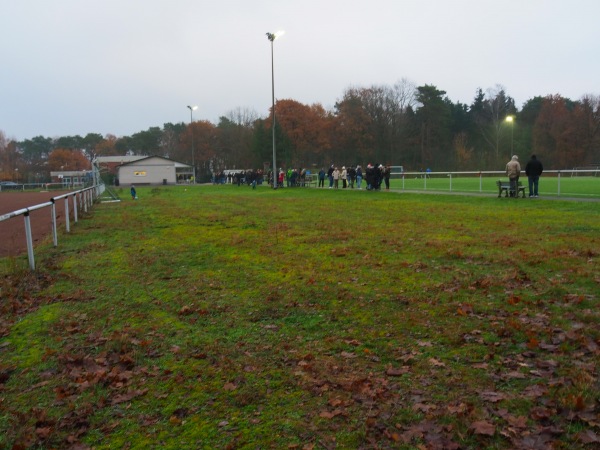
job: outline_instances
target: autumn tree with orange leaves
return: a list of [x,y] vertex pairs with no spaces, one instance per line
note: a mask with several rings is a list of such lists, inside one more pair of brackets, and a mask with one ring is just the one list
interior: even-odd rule
[[62,149],[59,148],[54,150],[49,154],[48,163],[49,170],[54,171],[75,171],[90,170],[91,166],[90,162],[82,152],[78,150]]
[[288,151],[287,163],[295,167],[304,167],[308,165],[318,165],[323,159],[323,155],[331,149],[331,132],[332,117],[320,104],[304,105],[295,100],[279,100],[276,105],[276,119],[286,137],[289,141],[290,147]]

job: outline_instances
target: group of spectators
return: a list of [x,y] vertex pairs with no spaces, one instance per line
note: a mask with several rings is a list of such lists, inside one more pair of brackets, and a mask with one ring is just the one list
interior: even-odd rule
[[347,169],[346,166],[342,166],[341,170],[336,166],[332,164],[326,172],[323,167],[318,174],[318,187],[325,187],[325,177],[327,177],[329,183],[328,187],[338,189],[341,181],[342,188],[352,188],[362,189],[362,183],[365,182],[367,190],[381,190],[382,183],[385,185],[386,190],[389,190],[390,183],[391,169],[390,165],[385,166],[381,164],[375,166],[369,163],[363,173],[363,169],[359,164],[355,167],[349,166]]
[[[391,170],[390,166],[368,164],[364,170],[361,165],[353,166],[342,166],[341,170],[333,164],[328,169],[322,168],[317,175],[318,187],[324,188],[326,179],[328,182],[328,187],[332,189],[344,188],[363,189],[363,182],[368,190],[381,190],[382,186],[389,191]],[[255,187],[265,181],[265,175],[262,170],[258,170],[223,171],[213,174],[213,184],[235,184],[239,186],[243,184]],[[304,168],[291,168],[287,170],[281,169],[277,170],[277,187],[303,187],[313,180],[309,171]],[[271,187],[273,178],[272,171],[266,173],[266,179]]]
[[[534,153],[527,163],[525,168],[525,172],[528,178],[529,198],[538,198],[539,179],[544,170],[542,163],[538,160],[536,155]],[[517,155],[513,155],[510,161],[506,165],[506,173],[509,178],[510,184],[509,193],[511,197],[518,197],[518,192],[519,179],[521,172],[521,166]]]

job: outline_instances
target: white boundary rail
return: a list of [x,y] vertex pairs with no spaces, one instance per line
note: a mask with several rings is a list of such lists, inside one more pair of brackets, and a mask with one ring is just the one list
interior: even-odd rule
[[[498,176],[501,178],[506,178],[506,171],[482,171],[460,172],[426,172],[391,172],[392,179],[402,181],[401,190],[428,190],[427,181],[433,178],[448,178],[448,183],[447,187],[441,190],[453,191],[452,177],[469,177],[478,178],[479,185],[478,192],[482,193],[487,191],[483,188],[484,183],[484,179],[490,180],[493,176]],[[544,170],[543,175],[544,176],[557,178],[557,188],[556,195],[561,196],[561,178],[566,176],[571,177],[579,175],[586,176],[598,176],[598,170],[579,170],[575,169],[571,170]],[[407,187],[405,182],[409,179],[418,180],[422,180],[422,186],[414,186],[413,182],[411,187]],[[526,184],[527,178],[523,169],[521,173],[521,179]],[[492,191],[496,190],[495,186]]]
[[64,198],[66,231],[70,233],[70,223],[69,198],[72,198],[73,210],[73,217],[75,224],[78,220],[78,211],[82,210],[86,212],[91,208],[94,202],[101,194],[104,190],[105,186],[102,184],[87,188],[54,197],[47,202],[33,206],[14,211],[0,216],[0,222],[22,215],[24,220],[29,266],[31,270],[35,270],[35,260],[34,256],[30,217],[30,212],[48,207],[51,207],[51,212],[53,243],[55,247],[58,245],[58,232],[56,214],[56,202]]

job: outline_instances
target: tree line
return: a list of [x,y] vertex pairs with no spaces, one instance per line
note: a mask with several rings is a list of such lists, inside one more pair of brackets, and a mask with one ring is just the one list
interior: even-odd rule
[[[416,86],[404,78],[393,85],[377,85],[347,88],[330,111],[318,103],[307,105],[291,99],[277,100],[275,107],[275,130],[278,166],[317,168],[334,163],[339,165],[374,164],[403,165],[407,171],[428,168],[435,170],[501,170],[514,153],[526,159],[532,153],[539,155],[547,168],[563,169],[600,164],[600,96],[589,94],[573,100],[557,95],[531,97],[519,111],[514,101],[500,84],[486,90],[478,89],[470,105],[451,101],[444,91],[432,85]],[[9,140],[0,130],[0,180],[13,180],[16,173],[24,183],[47,180],[51,170],[76,170],[97,156],[126,155],[159,155],[190,164],[194,161],[199,179],[209,179],[210,173],[225,169],[265,168],[272,159],[272,109],[266,118],[248,108],[237,108],[222,116],[217,124],[202,120],[187,123],[169,123],[122,137],[90,133],[85,136],[66,136],[55,138],[39,136],[21,141]]]

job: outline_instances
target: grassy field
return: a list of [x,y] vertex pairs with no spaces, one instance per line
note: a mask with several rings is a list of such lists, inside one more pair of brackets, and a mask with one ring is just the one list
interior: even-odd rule
[[123,190],[124,202],[96,205],[54,249],[49,245],[36,251],[37,272],[28,274],[26,257],[0,261],[0,448],[321,449],[421,448],[428,449],[598,448],[600,432],[599,346],[600,342],[600,203],[574,202],[336,190],[194,186],[184,187],[138,188],[139,201],[131,201]]
[[[498,194],[497,180],[509,181],[507,177],[501,174],[485,174],[480,178],[477,174],[459,176],[455,174],[451,177],[447,174],[438,174],[430,175],[427,179],[413,173],[406,175],[403,180],[399,175],[391,180],[391,189],[417,190],[448,191],[471,193],[481,193]],[[563,196],[563,197],[600,198],[600,177],[563,175],[559,178],[554,174],[547,174],[540,178],[539,187],[540,196],[554,197]],[[525,195],[529,195],[527,176],[521,176],[520,181],[525,188]]]

